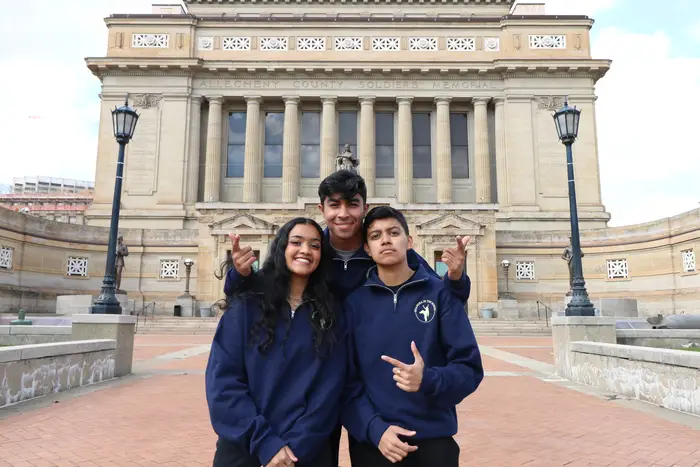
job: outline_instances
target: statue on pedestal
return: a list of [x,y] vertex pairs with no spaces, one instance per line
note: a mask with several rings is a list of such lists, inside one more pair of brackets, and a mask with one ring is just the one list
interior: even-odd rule
[[129,254],[127,246],[123,242],[123,237],[119,235],[118,239],[118,243],[116,251],[115,272],[115,285],[116,293],[126,293],[120,290],[123,268],[124,270],[125,264],[124,257],[128,256]]
[[[572,244],[571,237],[569,237],[569,243],[563,252],[561,257],[567,262],[569,273],[569,282],[570,288],[566,295],[568,296],[572,295],[573,279],[573,249]],[[581,258],[585,257],[583,251],[581,251]]]
[[353,172],[357,172],[357,166],[359,166],[359,161],[355,155],[351,152],[349,143],[344,146],[344,151],[336,156],[336,171],[345,170],[349,170]]

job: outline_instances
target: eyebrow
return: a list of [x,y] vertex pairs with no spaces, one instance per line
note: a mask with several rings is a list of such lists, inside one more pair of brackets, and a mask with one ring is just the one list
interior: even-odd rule
[[[301,240],[306,239],[306,237],[299,235],[294,235],[290,238],[303,239]],[[320,237],[313,237],[308,240],[315,241],[321,241]]]

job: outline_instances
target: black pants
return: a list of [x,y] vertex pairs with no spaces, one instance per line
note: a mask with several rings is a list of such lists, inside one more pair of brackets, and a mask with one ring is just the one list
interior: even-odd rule
[[[220,438],[217,442],[215,456],[213,462],[213,467],[260,467],[261,465],[258,459],[251,455],[243,448],[237,444],[229,442]],[[323,447],[321,451],[313,461],[304,463],[305,462],[296,463],[295,467],[334,467],[330,444],[326,443]]]
[[459,467],[460,447],[452,437],[420,440],[406,440],[407,443],[418,447],[416,451],[412,452],[402,461],[396,464],[386,459],[377,447],[366,443],[354,443],[350,451],[351,462],[353,467],[391,467],[397,465],[404,467]]

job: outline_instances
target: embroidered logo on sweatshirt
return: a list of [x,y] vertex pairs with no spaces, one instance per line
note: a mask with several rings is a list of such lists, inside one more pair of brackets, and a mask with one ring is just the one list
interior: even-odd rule
[[424,323],[428,323],[433,320],[436,314],[436,307],[435,303],[430,300],[423,300],[418,302],[414,309],[414,313],[419,321]]

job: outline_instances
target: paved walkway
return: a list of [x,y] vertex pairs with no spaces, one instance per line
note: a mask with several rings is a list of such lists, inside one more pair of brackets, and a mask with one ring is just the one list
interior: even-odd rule
[[[480,337],[487,376],[479,390],[459,407],[460,429],[457,439],[462,449],[461,465],[498,467],[519,466],[676,466],[681,467],[700,466],[700,419],[671,412],[634,401],[622,400],[552,377],[552,351],[550,338]],[[210,340],[209,336],[180,336],[138,335],[136,339],[134,375],[119,380],[79,389],[0,410],[0,467],[51,466],[210,466],[216,438],[210,427],[203,391],[203,377]],[[350,466],[344,451],[342,466]]]

